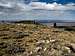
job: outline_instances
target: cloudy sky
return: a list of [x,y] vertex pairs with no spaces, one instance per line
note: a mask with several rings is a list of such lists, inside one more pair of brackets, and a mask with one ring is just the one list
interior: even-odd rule
[[[41,19],[45,19],[43,18],[50,19],[56,19],[55,15],[56,16],[57,16],[58,19],[59,18],[60,20],[60,17],[58,17],[58,16],[63,16],[62,17],[62,19],[68,18],[73,19],[74,19],[75,13],[75,0],[0,0],[0,20],[2,19],[6,19],[7,18],[8,20],[8,17],[11,21],[10,17],[11,18],[15,19],[13,18],[19,19],[23,19],[21,18],[26,19],[39,19],[37,18]],[[38,9],[41,9],[41,11],[38,11]]]
[[50,10],[75,10],[75,0],[0,0],[0,14],[5,13],[15,13],[15,14],[19,12],[31,10],[35,9],[39,9]]

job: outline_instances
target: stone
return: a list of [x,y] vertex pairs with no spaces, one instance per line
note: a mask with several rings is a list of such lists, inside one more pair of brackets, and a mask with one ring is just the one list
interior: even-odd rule
[[38,52],[43,48],[41,47],[36,47],[34,51],[37,52]]
[[46,49],[48,48],[44,48],[44,51],[48,50]]
[[69,47],[71,51],[75,53],[75,44],[73,43],[69,44],[66,46]]
[[55,42],[57,40],[50,40],[50,42]]
[[75,44],[71,44],[70,50],[71,49],[74,53],[75,51]]
[[51,42],[48,40],[46,40],[47,45],[49,43]]
[[45,43],[45,40],[41,40],[37,42],[37,44],[41,43]]
[[70,53],[71,53],[71,51],[69,47],[64,47],[67,52]]

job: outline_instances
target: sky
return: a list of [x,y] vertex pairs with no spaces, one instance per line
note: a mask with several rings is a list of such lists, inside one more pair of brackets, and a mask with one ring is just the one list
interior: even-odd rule
[[[62,18],[65,18],[63,17],[73,19],[75,15],[75,0],[0,0],[0,19],[1,19],[5,18],[3,19],[10,18],[8,19],[13,18],[14,19],[15,18],[20,19],[18,18],[23,19],[21,18],[26,19],[39,19],[37,18],[42,19],[46,17],[48,19],[52,18],[52,19],[56,18],[55,19],[57,18],[54,16],[58,15],[61,15],[62,13]],[[41,11],[37,11],[40,9],[41,9]],[[56,12],[56,15],[55,14]],[[70,18],[71,17],[73,18]]]
[[[75,10],[75,6],[72,5],[75,5],[75,0],[0,0],[0,13],[5,12],[5,13],[9,13],[13,12],[11,13],[16,12],[14,13],[18,12],[23,11],[36,9],[40,9],[53,10]],[[68,5],[63,5],[63,4],[67,4]]]
[[73,2],[71,3],[75,3],[75,0],[38,0],[41,2],[51,3],[55,2],[63,4],[69,3]]
[[[74,1],[75,3],[75,0],[0,0],[0,14],[5,13],[3,14],[8,13],[14,14],[12,13],[16,14],[17,13],[18,15],[18,12],[28,11],[29,10],[38,9],[51,10],[75,10],[75,6],[72,5],[75,5]],[[68,5],[63,5],[63,4],[67,4]]]
[[29,2],[32,1],[36,1],[41,2],[52,3],[54,2],[62,4],[73,3],[75,3],[75,0],[24,0]]

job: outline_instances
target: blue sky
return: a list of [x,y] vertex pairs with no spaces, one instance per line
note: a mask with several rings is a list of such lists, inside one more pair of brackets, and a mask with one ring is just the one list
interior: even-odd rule
[[71,3],[75,3],[75,0],[25,0],[25,3],[29,3],[31,1],[35,1],[42,2],[51,3],[56,2],[60,4],[64,4]]
[[41,2],[51,3],[55,2],[63,4],[69,3],[73,2],[71,3],[75,3],[75,0],[38,0]]

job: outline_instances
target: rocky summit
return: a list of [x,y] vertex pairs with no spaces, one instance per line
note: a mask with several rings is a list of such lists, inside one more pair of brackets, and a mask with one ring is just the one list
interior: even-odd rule
[[33,24],[16,23],[5,23],[7,24],[3,23],[0,23],[0,56],[75,56],[75,27],[60,27],[62,28],[58,27],[54,28],[55,27],[48,27],[43,25]]

